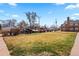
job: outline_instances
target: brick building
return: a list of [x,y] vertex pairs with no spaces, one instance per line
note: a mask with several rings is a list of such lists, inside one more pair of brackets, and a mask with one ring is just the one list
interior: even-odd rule
[[77,31],[78,33],[79,29],[79,20],[71,20],[70,17],[67,17],[67,19],[61,26],[61,31],[69,31],[76,32]]

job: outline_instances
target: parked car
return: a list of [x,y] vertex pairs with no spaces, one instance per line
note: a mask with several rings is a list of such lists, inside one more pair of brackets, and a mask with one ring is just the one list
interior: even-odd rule
[[25,29],[20,30],[20,33],[27,34],[31,34],[32,33],[32,29],[27,28]]

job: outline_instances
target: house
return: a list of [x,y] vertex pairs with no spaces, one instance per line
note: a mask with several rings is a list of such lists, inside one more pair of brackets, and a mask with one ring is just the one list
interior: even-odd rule
[[[16,35],[19,34],[19,28],[12,26],[13,27],[8,26],[5,24],[0,24],[0,34],[2,34],[4,36],[12,35]],[[7,26],[4,26],[5,25]]]
[[61,31],[67,31],[78,32],[79,30],[79,20],[73,20],[69,18],[71,17],[67,17],[67,19],[61,26]]
[[15,35],[19,34],[19,29],[14,27],[5,27],[1,29],[0,32],[1,34],[2,32],[3,36],[11,35]]

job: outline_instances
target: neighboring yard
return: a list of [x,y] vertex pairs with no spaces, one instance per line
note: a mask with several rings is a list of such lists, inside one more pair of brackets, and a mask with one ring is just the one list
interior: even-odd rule
[[46,32],[48,33],[43,33],[29,34],[21,34],[16,36],[12,36],[4,37],[4,39],[7,45],[11,55],[23,55],[21,56],[26,55],[30,56],[29,55],[35,56],[33,55],[37,56],[40,55],[45,56],[49,55],[50,56],[55,56],[66,55],[64,56],[70,55],[71,49],[73,45],[76,35],[76,33],[74,32]]

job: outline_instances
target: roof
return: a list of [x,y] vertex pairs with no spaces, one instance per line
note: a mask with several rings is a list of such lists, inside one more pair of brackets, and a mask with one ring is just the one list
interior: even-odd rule
[[3,27],[2,30],[6,31],[10,31],[11,29],[15,29],[15,27]]

